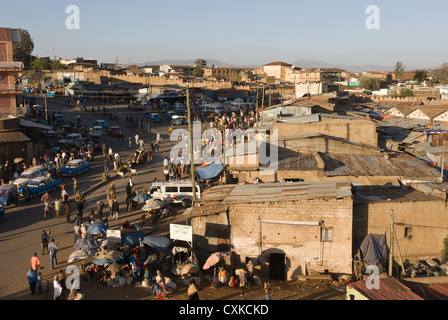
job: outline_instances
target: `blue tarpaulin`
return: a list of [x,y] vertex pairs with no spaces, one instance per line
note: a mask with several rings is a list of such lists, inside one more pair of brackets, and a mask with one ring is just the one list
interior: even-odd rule
[[164,252],[168,249],[171,244],[171,240],[169,238],[162,236],[146,236],[143,238],[143,242],[149,246],[157,250],[157,251]]
[[126,233],[122,232],[121,238],[122,242],[120,242],[124,245],[126,243],[131,246],[135,246],[139,244],[141,242],[138,240],[144,236],[143,232],[134,232]]
[[217,160],[210,164],[196,169],[196,175],[199,180],[204,180],[213,178],[217,176],[224,170],[224,166],[222,164],[220,159],[217,159]]

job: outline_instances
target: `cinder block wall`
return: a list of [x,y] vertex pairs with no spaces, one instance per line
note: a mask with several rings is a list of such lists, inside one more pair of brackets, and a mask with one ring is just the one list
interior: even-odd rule
[[[337,273],[352,273],[352,221],[353,203],[351,198],[343,199],[327,199],[264,203],[231,204],[229,208],[229,219],[231,227],[231,242],[233,249],[241,258],[250,257],[256,261],[261,266],[261,270],[265,275],[269,275],[269,254],[274,253],[284,253],[286,260],[286,279],[295,279],[300,275],[325,271]],[[260,219],[268,219],[298,221],[324,221],[323,226],[333,228],[333,240],[329,242],[321,242],[321,226],[301,226],[281,224],[260,223]]]

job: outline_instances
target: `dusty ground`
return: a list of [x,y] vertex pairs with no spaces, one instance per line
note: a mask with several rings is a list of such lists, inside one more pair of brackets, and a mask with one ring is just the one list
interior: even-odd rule
[[[272,300],[345,300],[345,287],[344,283],[335,282],[324,280],[307,280],[285,281],[278,281],[260,278],[262,282],[269,281],[272,289]],[[187,300],[187,287],[181,283],[178,279],[172,278],[177,285],[177,289],[168,294],[166,298],[158,298],[152,295],[152,290],[149,288],[137,287],[133,284],[115,288],[109,287],[103,283],[100,283],[97,279],[93,279],[90,283],[86,280],[82,279],[80,292],[84,295],[84,300]],[[255,286],[251,288],[241,288],[237,287],[233,288],[221,285],[213,287],[210,281],[204,281],[199,287],[200,289],[199,294],[200,300],[261,300],[264,293],[263,286]],[[44,296],[30,297],[33,300],[43,300]],[[244,291],[244,299],[242,294]]]

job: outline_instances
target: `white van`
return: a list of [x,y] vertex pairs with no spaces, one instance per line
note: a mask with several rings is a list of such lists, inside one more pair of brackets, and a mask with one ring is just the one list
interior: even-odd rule
[[77,133],[74,133],[67,135],[65,139],[60,140],[57,142],[63,145],[67,145],[71,147],[81,147],[83,143],[83,140],[81,134]]
[[222,105],[219,103],[212,103],[210,104],[206,104],[202,106],[202,112],[206,112],[221,113],[224,111]]
[[48,171],[45,167],[41,166],[34,166],[22,172],[20,176],[21,178],[32,179],[33,179],[37,177],[46,176],[48,175]]
[[[160,182],[152,183],[151,187],[149,191],[151,198],[165,201],[169,201],[171,203],[181,203],[185,207],[190,207],[192,203],[193,197],[193,189],[191,180],[176,180],[168,182]],[[198,200],[201,196],[201,192],[199,184],[196,184],[196,197]]]

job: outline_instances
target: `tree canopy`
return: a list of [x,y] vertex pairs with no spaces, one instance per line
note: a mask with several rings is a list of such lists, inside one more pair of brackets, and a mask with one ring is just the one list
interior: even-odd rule
[[399,62],[396,63],[394,71],[395,75],[397,78],[401,77],[404,73],[404,68],[403,63],[399,61]]
[[31,65],[32,59],[32,54],[34,47],[34,43],[29,32],[27,30],[19,29],[18,28],[20,36],[20,42],[16,43],[13,43],[13,51],[14,61],[20,61],[24,63],[24,68],[29,69]]

